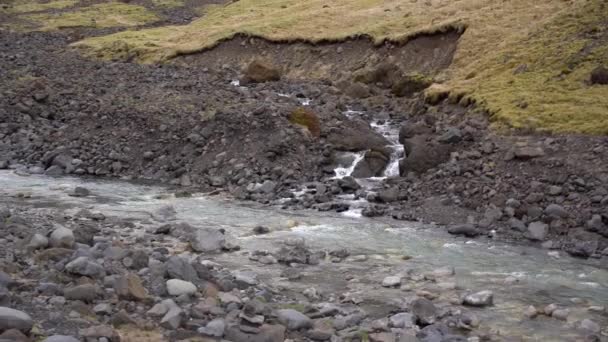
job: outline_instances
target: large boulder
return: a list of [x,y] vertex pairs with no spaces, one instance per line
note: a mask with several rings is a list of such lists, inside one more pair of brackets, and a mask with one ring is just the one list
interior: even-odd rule
[[31,317],[26,313],[21,311],[6,307],[0,307],[0,331],[3,331],[11,329],[15,329],[26,333],[30,331],[33,325],[33,321]]
[[422,173],[443,163],[449,160],[452,149],[451,145],[447,144],[442,144],[426,138],[425,136],[420,135],[406,140],[405,148],[407,156],[399,162],[400,175],[404,176],[411,172],[418,173]]
[[280,71],[270,63],[258,60],[254,60],[247,66],[243,72],[244,76],[241,81],[241,84],[254,83],[268,82],[273,81],[278,81],[281,77]]
[[296,310],[292,309],[283,309],[277,311],[277,317],[280,323],[287,327],[288,330],[292,330],[307,329],[312,327],[312,321],[310,318]]
[[354,170],[352,174],[353,177],[358,178],[380,177],[383,173],[387,166],[390,160],[389,154],[384,151],[376,150],[369,150],[365,155],[363,159],[356,165]]
[[71,248],[75,241],[75,237],[73,231],[64,227],[59,226],[51,233],[49,241],[51,246],[54,247],[67,248]]
[[383,150],[386,146],[390,144],[383,136],[373,130],[367,122],[360,120],[349,120],[342,122],[342,126],[338,128],[332,128],[328,134],[327,141],[332,144],[334,148],[338,150],[355,152],[373,149],[378,150]]

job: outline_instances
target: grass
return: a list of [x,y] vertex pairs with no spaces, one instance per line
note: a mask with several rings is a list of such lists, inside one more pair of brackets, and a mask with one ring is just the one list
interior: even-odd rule
[[47,31],[55,30],[64,28],[79,27],[107,28],[110,27],[130,27],[142,25],[153,22],[159,19],[154,13],[150,12],[144,7],[120,2],[111,1],[106,3],[102,3],[80,8],[74,11],[63,12],[59,13],[39,13],[22,15],[21,18],[34,22],[40,26],[40,30]]
[[155,6],[163,8],[173,8],[180,7],[184,5],[184,1],[182,0],[151,0],[154,5]]
[[24,1],[13,2],[9,2],[9,6],[4,10],[0,9],[0,13],[3,11],[10,14],[42,11],[54,9],[61,9],[73,6],[77,4],[80,0],[62,0],[42,1],[22,0]]

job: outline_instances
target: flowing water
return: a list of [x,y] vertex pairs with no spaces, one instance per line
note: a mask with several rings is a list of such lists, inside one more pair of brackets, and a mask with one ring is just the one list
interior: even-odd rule
[[[326,263],[320,268],[310,268],[331,277],[319,282],[318,286],[344,292],[343,283],[332,287],[331,273],[337,269],[352,267],[357,276],[367,280],[371,285],[360,284],[367,296],[395,296],[395,290],[387,290],[377,287],[381,277],[397,271],[412,270],[428,271],[445,266],[453,266],[456,271],[456,281],[459,286],[476,291],[489,289],[495,292],[495,306],[477,312],[485,327],[496,329],[507,335],[526,335],[537,341],[551,341],[570,340],[568,336],[575,333],[575,322],[583,318],[591,318],[598,323],[607,324],[608,318],[586,311],[590,305],[608,305],[608,272],[601,260],[589,260],[575,259],[563,254],[558,258],[545,250],[529,247],[506,245],[487,240],[470,241],[449,236],[440,229],[387,219],[350,218],[338,214],[309,211],[286,211],[249,203],[241,203],[219,197],[196,196],[191,198],[175,198],[166,188],[134,184],[120,181],[106,181],[71,178],[50,178],[42,176],[20,176],[8,171],[0,171],[0,200],[10,205],[18,205],[21,201],[37,207],[86,208],[100,211],[104,214],[127,218],[149,224],[158,210],[169,205],[176,209],[176,218],[196,226],[223,228],[236,238],[245,251],[276,249],[279,243],[288,238],[304,238],[313,249],[347,248],[354,255],[369,255],[371,261],[360,266]],[[545,317],[534,320],[522,319],[522,312],[529,305],[534,304],[541,307],[550,303],[560,303],[572,311],[568,323]],[[222,256],[227,262],[261,272],[270,272],[268,266],[257,266],[239,253],[230,253]],[[82,199],[70,197],[67,192],[77,186],[85,186],[93,195]],[[250,235],[251,230],[256,224],[274,228],[272,233],[260,236]],[[299,224],[290,229],[285,228],[288,221],[295,221]],[[403,262],[401,255],[408,255],[413,258]],[[518,281],[504,284],[507,278]],[[572,298],[579,298],[577,304],[573,303]]]

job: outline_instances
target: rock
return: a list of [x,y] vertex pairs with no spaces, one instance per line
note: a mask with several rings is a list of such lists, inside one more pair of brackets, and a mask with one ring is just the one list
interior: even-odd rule
[[543,241],[546,237],[548,233],[548,225],[542,222],[537,221],[530,223],[528,226],[528,231],[527,238],[534,241]]
[[543,310],[544,314],[548,316],[551,316],[553,312],[554,311],[558,309],[558,306],[555,304],[548,304]]
[[57,248],[70,248],[75,244],[75,239],[73,231],[64,227],[58,227],[51,233],[49,241],[51,246]]
[[463,304],[471,306],[480,307],[493,305],[493,292],[486,290],[482,291],[472,294],[466,295],[463,300]]
[[399,164],[400,172],[400,176],[407,176],[408,172],[422,173],[443,163],[448,161],[452,149],[451,145],[438,143],[432,141],[428,141],[424,136],[416,136],[410,139],[406,139],[404,146],[406,151],[406,157],[401,160]]
[[259,60],[253,60],[247,67],[243,72],[244,76],[240,84],[245,85],[251,82],[256,83],[275,81],[277,81],[281,79],[280,71],[269,63]]
[[179,328],[182,324],[186,318],[186,314],[183,310],[173,303],[173,307],[172,305],[167,312],[163,317],[160,324],[163,328],[171,330],[175,330]]
[[591,219],[586,223],[586,229],[589,231],[599,233],[605,236],[608,236],[608,226],[604,223],[601,215],[593,215]]
[[95,262],[91,261],[88,257],[81,256],[68,263],[65,267],[66,271],[70,273],[78,275],[85,276],[95,277],[103,275],[105,271],[103,267]]
[[352,98],[361,99],[366,98],[371,96],[370,88],[366,85],[358,82],[356,82],[351,84],[344,90],[344,93],[348,96]]
[[531,319],[532,319],[538,316],[539,313],[537,309],[533,306],[528,306],[528,308],[526,308],[525,313],[524,311],[525,316]]
[[112,305],[107,303],[100,303],[93,307],[93,312],[98,315],[110,315],[112,312]]
[[45,175],[52,177],[58,177],[62,175],[63,175],[64,171],[63,170],[60,166],[56,165],[53,165],[51,166],[45,170]]
[[116,328],[127,325],[131,325],[135,326],[136,324],[135,320],[123,309],[118,312],[112,316],[111,321],[112,326],[116,327]]
[[519,147],[514,149],[513,154],[516,159],[525,160],[527,160],[535,158],[544,156],[545,153],[541,147],[537,147],[525,146],[523,147]]
[[194,283],[200,282],[200,279],[193,265],[185,258],[178,256],[171,256],[165,264],[168,274],[170,278],[178,279],[188,281]]
[[395,287],[400,285],[401,283],[401,277],[395,276],[388,276],[383,279],[382,284],[383,287]]
[[544,213],[551,218],[555,219],[560,218],[564,218],[568,217],[568,213],[562,206],[555,204],[550,204],[545,208]]
[[105,338],[105,341],[116,342],[120,342],[120,337],[116,331],[110,326],[106,325],[99,325],[97,326],[92,326],[84,329],[80,329],[79,332],[80,337],[84,338],[85,341],[91,341],[89,340],[98,341],[104,341],[103,338]]
[[342,190],[348,191],[351,190],[357,190],[361,188],[361,187],[357,182],[354,177],[350,176],[348,176],[338,180],[338,184]]
[[245,333],[240,326],[235,324],[227,327],[224,338],[225,340],[235,342],[281,342],[285,341],[285,327],[281,325],[270,325],[266,324],[261,326],[256,333]]
[[292,330],[307,329],[312,327],[312,320],[308,317],[298,311],[291,309],[282,309],[277,311],[277,316],[280,323],[286,326],[288,330]]
[[608,69],[601,65],[592,70],[590,78],[590,81],[592,85],[608,85]]
[[49,240],[44,236],[40,234],[35,234],[31,239],[27,246],[28,249],[34,250],[43,249],[47,248],[49,244]]
[[364,157],[355,167],[353,171],[352,176],[356,178],[361,178],[378,177],[382,175],[391,158],[384,152],[375,150],[371,150],[366,152]]
[[381,332],[379,333],[375,333],[369,334],[369,341],[372,342],[396,342],[397,340],[397,336],[393,333]]
[[432,84],[432,80],[428,78],[421,75],[415,74],[410,75],[406,75],[402,77],[392,85],[391,91],[395,96],[402,97],[408,97],[427,88]]
[[130,273],[123,276],[117,278],[114,283],[114,289],[116,293],[120,299],[141,301],[147,298],[148,293],[144,286],[143,287],[142,281],[139,276]]
[[197,228],[192,234],[190,238],[190,243],[193,250],[201,253],[218,252],[225,247],[226,241],[225,236],[220,230],[211,228]]
[[197,292],[197,288],[194,284],[190,282],[177,279],[169,279],[166,283],[168,293],[172,296],[191,295],[195,294]]
[[395,186],[388,189],[385,189],[378,192],[377,196],[376,196],[379,201],[385,203],[389,203],[404,199],[405,197],[406,196],[402,196],[399,187]]
[[47,337],[47,338],[42,341],[44,342],[79,342],[79,340],[74,337],[65,335],[52,335],[54,336]]
[[225,323],[224,319],[220,318],[218,318],[211,321],[204,327],[198,328],[198,332],[204,335],[212,337],[221,337],[224,335],[225,327]]
[[33,325],[33,320],[27,313],[6,307],[0,307],[0,331],[3,331],[11,329],[15,329],[25,333],[28,333],[32,329]]
[[480,234],[473,224],[460,224],[462,225],[457,225],[448,227],[448,233],[455,235],[463,235],[469,237],[474,237]]
[[447,131],[438,138],[438,141],[442,143],[446,143],[453,144],[460,142],[462,139],[462,133],[459,129],[454,127],[450,127]]
[[257,226],[253,228],[253,232],[254,234],[259,235],[266,234],[270,232],[270,230],[268,227],[262,226]]
[[74,188],[73,192],[69,194],[70,196],[75,197],[85,197],[90,195],[90,191],[87,189],[83,187],[78,186]]
[[570,313],[571,312],[567,309],[556,309],[552,311],[551,316],[552,317],[557,319],[566,321]]
[[410,311],[414,314],[416,318],[418,323],[423,326],[429,325],[435,323],[437,315],[437,309],[433,303],[429,300],[425,298],[416,298],[410,305]]
[[0,335],[0,342],[31,342],[30,338],[20,331],[15,329],[11,329],[6,331],[5,331],[1,334]]
[[399,313],[389,317],[389,326],[395,328],[413,328],[416,326],[415,323],[415,318],[413,314],[409,313]]
[[593,321],[589,319],[583,319],[580,323],[580,329],[585,330],[596,334],[601,332],[601,328],[600,325]]
[[96,285],[90,284],[82,284],[84,285],[79,285],[67,288],[64,291],[64,295],[66,299],[71,300],[78,300],[90,303],[94,301],[98,296],[98,289]]

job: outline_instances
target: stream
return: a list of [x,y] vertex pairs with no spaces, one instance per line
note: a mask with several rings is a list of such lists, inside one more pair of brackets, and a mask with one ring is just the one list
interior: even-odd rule
[[[564,254],[530,247],[501,244],[488,239],[469,240],[450,236],[442,230],[420,224],[395,221],[388,218],[372,219],[345,216],[337,213],[306,211],[288,211],[252,203],[242,203],[218,196],[210,197],[200,195],[189,198],[176,198],[167,188],[117,181],[95,180],[75,178],[50,178],[43,176],[20,176],[10,171],[0,171],[0,201],[11,206],[24,205],[40,208],[61,208],[71,213],[83,208],[100,211],[104,214],[133,220],[141,227],[160,224],[154,220],[155,213],[169,205],[175,209],[177,218],[198,227],[224,228],[242,248],[242,252],[222,254],[215,259],[241,268],[252,269],[271,282],[277,278],[277,271],[248,259],[243,251],[274,250],[286,239],[303,238],[311,249],[326,249],[347,248],[351,255],[368,255],[365,262],[322,263],[306,269],[311,275],[293,285],[289,282],[286,286],[302,289],[313,286],[322,291],[357,294],[370,301],[386,302],[387,298],[406,296],[399,289],[383,289],[379,284],[383,277],[412,271],[426,272],[446,266],[454,267],[456,272],[455,280],[459,287],[473,291],[492,290],[495,296],[494,307],[472,310],[481,318],[482,326],[507,336],[520,335],[539,341],[556,341],[569,340],[568,336],[581,336],[575,333],[576,322],[589,317],[605,328],[608,317],[587,311],[590,306],[608,306],[608,270],[602,266],[602,260],[585,260],[572,258]],[[557,303],[571,310],[568,323],[543,316],[531,321],[523,317],[524,310],[531,304],[541,308],[551,303]],[[71,197],[67,193],[76,186],[83,186],[91,191],[91,196],[81,198]],[[270,227],[272,232],[266,235],[251,235],[251,229],[258,224]],[[357,281],[344,281],[333,276],[334,272],[356,274]],[[412,258],[403,261],[404,254]],[[280,279],[274,285],[281,285]]]

